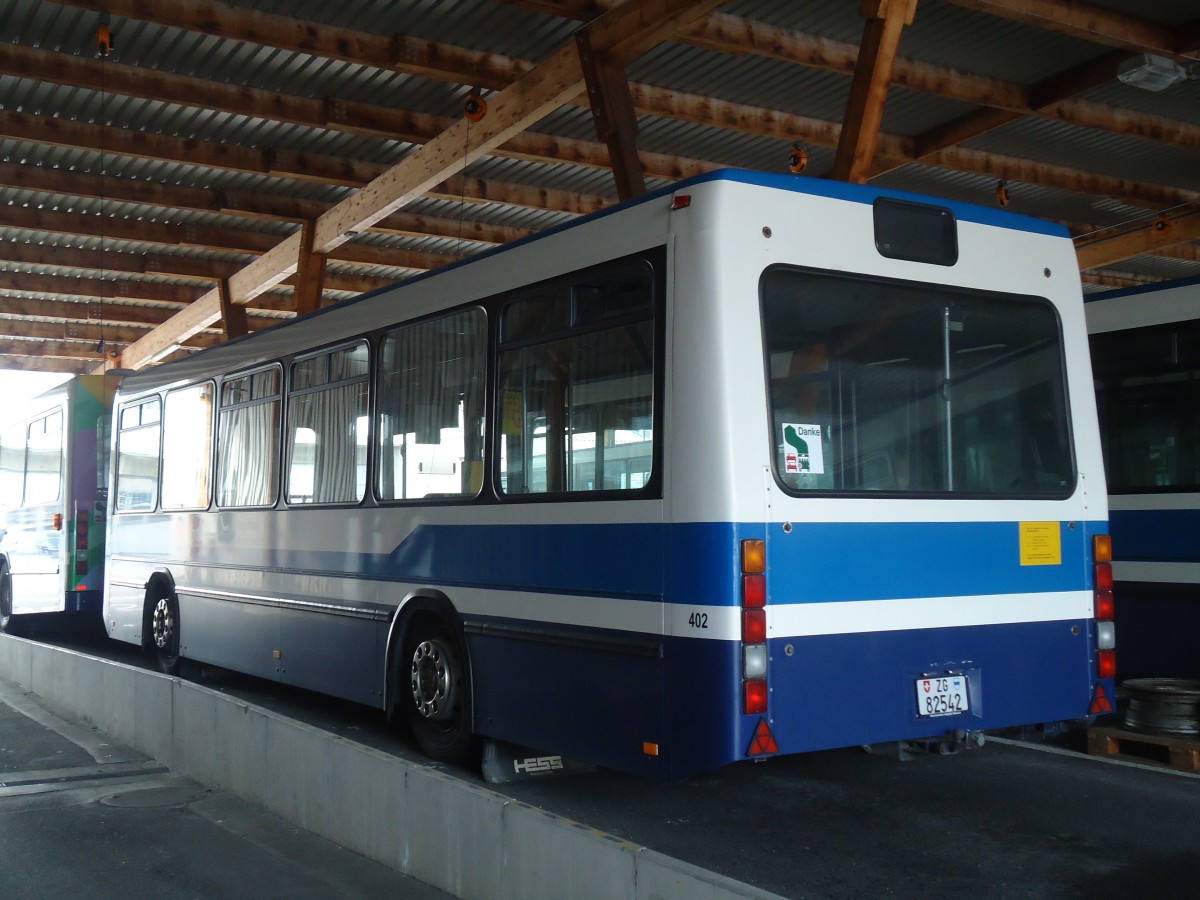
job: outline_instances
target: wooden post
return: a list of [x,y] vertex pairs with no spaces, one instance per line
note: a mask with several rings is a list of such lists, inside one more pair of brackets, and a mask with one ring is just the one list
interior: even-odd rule
[[832,178],[863,184],[869,177],[882,120],[883,111],[903,28],[913,21],[917,0],[864,0],[859,12],[865,19],[863,35],[838,145]]
[[302,238],[296,274],[295,295],[295,308],[298,316],[310,313],[320,308],[325,281],[327,254],[314,249],[315,223],[311,220],[306,220],[303,225]]
[[604,54],[596,53],[592,47],[588,29],[579,30],[576,38],[580,60],[597,137],[606,143],[619,199],[623,201],[644,194],[646,189],[642,166],[637,151],[638,122],[624,66],[607,59]]
[[234,303],[228,278],[220,278],[218,285],[222,327],[227,340],[245,335],[248,331],[247,315],[245,306]]

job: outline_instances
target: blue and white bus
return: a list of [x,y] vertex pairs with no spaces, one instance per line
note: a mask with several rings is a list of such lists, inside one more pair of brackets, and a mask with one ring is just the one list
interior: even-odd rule
[[1114,654],[1107,554],[1106,496],[1077,266],[1071,241],[1059,228],[1004,212],[839,183],[725,170],[693,179],[515,245],[124,379],[115,414],[115,477],[105,618],[111,636],[153,649],[168,672],[184,657],[374,705],[411,722],[420,746],[435,759],[465,759],[480,735],[654,777],[679,778],[743,759],[1083,717],[1112,703]]
[[118,376],[80,376],[37,397],[37,414],[0,430],[0,630],[19,633],[32,615],[81,612],[97,616],[101,610],[108,492],[108,459],[113,398]]
[[1200,678],[1200,654],[1195,647],[1200,631],[1200,278],[1170,284],[1097,294],[1086,303],[1109,488],[1118,620],[1122,637],[1120,677]]

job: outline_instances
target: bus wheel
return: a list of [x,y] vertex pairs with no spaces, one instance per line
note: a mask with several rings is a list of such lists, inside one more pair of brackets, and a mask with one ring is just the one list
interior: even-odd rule
[[14,616],[12,610],[12,581],[7,562],[0,567],[0,631],[15,635],[23,634],[23,630],[20,626],[20,618]]
[[469,762],[476,748],[475,738],[471,730],[470,691],[465,651],[460,640],[438,619],[431,616],[419,616],[409,627],[397,677],[400,702],[407,707],[409,720],[418,745],[426,755],[437,761],[458,764]]
[[160,671],[170,675],[178,675],[180,670],[180,652],[178,603],[174,595],[160,596],[153,604],[150,613],[150,621],[151,651],[156,657]]

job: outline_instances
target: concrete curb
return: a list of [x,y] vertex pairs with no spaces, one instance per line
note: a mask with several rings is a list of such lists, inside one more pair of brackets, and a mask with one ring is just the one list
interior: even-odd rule
[[466,900],[726,900],[780,900],[779,896],[735,881],[514,800],[493,791],[360,745],[190,682],[0,634],[0,677],[30,692],[56,712],[86,722],[181,774],[265,807],[302,828]]

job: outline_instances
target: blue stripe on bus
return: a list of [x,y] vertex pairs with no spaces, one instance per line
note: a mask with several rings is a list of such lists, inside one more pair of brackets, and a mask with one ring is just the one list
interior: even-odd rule
[[[423,584],[445,588],[459,587],[566,594],[709,605],[739,605],[739,541],[767,536],[765,525],[740,523],[632,524],[420,525],[388,554],[326,549],[306,544],[260,551],[252,540],[222,544],[221,568],[269,569]],[[772,524],[768,538],[768,583],[771,603],[815,602],[1085,590],[1090,584],[1090,534],[1105,531],[1104,523],[1060,523],[1061,564],[1021,566],[1018,522],[883,523],[796,523],[786,535],[782,524]],[[144,551],[160,543],[160,517],[146,517],[144,529],[122,530],[123,541]],[[161,551],[152,555],[163,564],[171,557]]]
[[[652,599],[664,595],[660,560],[669,559],[673,602],[738,605],[739,539],[764,536],[763,526],[709,523],[676,525],[422,526],[389,558],[386,574],[423,580]],[[1020,566],[1020,525],[1014,522],[952,523],[795,523],[786,536],[781,525],[772,525],[768,549],[768,583],[773,601],[811,602],[1080,590],[1090,585],[1090,535],[1101,528],[1060,525],[1062,564]]]
[[759,171],[722,169],[681,181],[657,193],[678,193],[693,185],[711,181],[733,181],[776,189],[867,204],[871,204],[879,197],[896,199],[950,209],[957,219],[996,227],[1054,236],[1069,237],[1069,230],[1057,223],[987,207],[926,195],[834,180],[806,178]]
[[1160,510],[1110,510],[1114,558],[1119,560],[1176,561],[1200,561],[1200,510],[1194,509]]
[[[738,605],[739,540],[764,536],[764,526],[724,523],[654,524],[586,525],[421,525],[386,558],[303,549],[277,564],[308,569],[349,569],[367,577],[456,585],[657,600],[664,596],[664,563],[667,559],[673,602]],[[1090,535],[1105,529],[1098,523],[1060,524],[1061,564],[1020,566],[1020,526],[1017,522],[947,523],[795,523],[787,535],[780,524],[772,525],[768,547],[768,582],[773,602],[813,602],[1080,590],[1090,585]]]
[[[782,526],[773,526],[768,551],[770,601],[836,601],[1081,590],[1090,585],[1090,536],[1105,529],[1095,523],[1059,524],[1062,563],[1055,565],[1020,565],[1020,523],[794,523],[790,535],[783,535]],[[780,565],[781,549],[788,546],[786,565]]]

